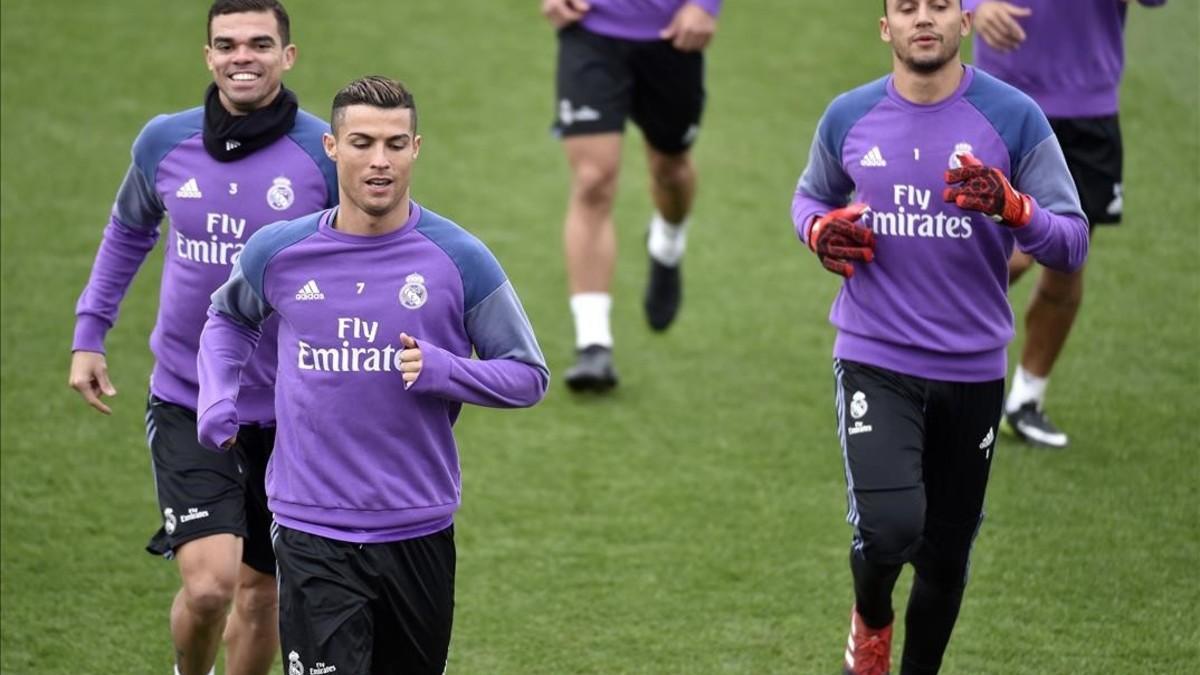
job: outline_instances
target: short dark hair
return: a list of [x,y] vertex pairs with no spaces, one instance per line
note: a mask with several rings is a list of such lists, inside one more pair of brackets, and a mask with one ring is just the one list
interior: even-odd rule
[[415,135],[417,128],[417,111],[412,93],[400,82],[384,76],[372,75],[354,80],[339,91],[334,97],[331,112],[331,125],[335,133],[339,124],[342,110],[350,105],[365,105],[386,109],[405,108],[411,110],[412,131]]
[[282,46],[291,45],[290,34],[290,20],[286,10],[279,0],[215,0],[208,11],[207,38],[211,44],[212,36],[212,22],[215,17],[223,15],[248,12],[272,12],[276,19]]

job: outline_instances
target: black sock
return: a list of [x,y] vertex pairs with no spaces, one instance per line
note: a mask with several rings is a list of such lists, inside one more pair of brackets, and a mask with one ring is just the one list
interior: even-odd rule
[[891,598],[892,592],[903,565],[881,565],[869,562],[852,550],[850,554],[850,565],[853,576],[857,611],[867,626],[874,629],[884,628],[892,623],[894,616]]
[[964,589],[962,585],[943,587],[923,580],[920,574],[915,574],[906,614],[906,628],[901,671],[902,675],[921,675],[937,673],[960,609]]

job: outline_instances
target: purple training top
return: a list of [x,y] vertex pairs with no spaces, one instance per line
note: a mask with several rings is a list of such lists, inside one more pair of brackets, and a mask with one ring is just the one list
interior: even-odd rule
[[[1118,91],[1124,64],[1123,30],[1128,3],[1118,0],[1088,0],[1084,2],[1057,0],[1009,0],[1012,4],[1033,9],[1033,14],[1018,20],[1026,34],[1026,40],[1012,52],[1002,53],[990,48],[976,32],[974,43],[975,65],[1029,94],[1050,118],[1072,118],[1109,116],[1118,113]],[[1144,6],[1162,6],[1167,0],[1138,0]],[[975,10],[982,0],[965,0],[964,9]]]
[[[527,317],[510,282],[489,250],[477,239],[452,222],[413,203],[410,219],[399,230],[380,236],[355,236],[331,228],[336,211],[327,211],[266,228],[251,239],[227,283],[215,293],[200,347],[199,435],[201,442],[213,448],[236,433],[239,376],[268,317],[278,315],[277,438],[265,478],[270,508],[279,524],[319,536],[359,543],[394,541],[422,536],[448,527],[460,501],[460,468],[452,427],[464,403],[498,407],[530,406],[543,398],[550,376]],[[414,384],[406,390],[399,368],[400,332],[415,337],[422,352],[423,369]]]
[[[980,71],[965,66],[960,87],[943,101],[921,106],[899,96],[889,75],[837,97],[821,117],[811,148],[808,166],[800,178],[791,207],[797,233],[806,242],[813,218],[853,201],[865,202],[871,209],[861,220],[876,234],[875,261],[855,265],[855,275],[844,282],[829,316],[838,330],[834,356],[917,376],[949,381],[978,382],[1003,378],[1006,372],[1006,346],[1013,336],[1013,315],[1007,300],[1008,262],[1014,244],[1046,266],[1066,271],[1082,266],[1088,249],[1088,227],[1060,147],[1044,115],[1027,95]],[[1022,228],[1008,228],[979,213],[963,210],[942,200],[945,170],[957,164],[956,154],[969,151],[987,165],[999,168],[1035,202],[1032,221]]]
[[[117,319],[119,306],[137,271],[157,242],[162,217],[169,213],[171,225],[166,247],[157,320],[149,343],[156,360],[149,387],[156,397],[195,410],[198,390],[196,357],[211,293],[225,281],[251,235],[265,225],[329,207],[337,202],[336,172],[321,147],[321,135],[329,128],[322,120],[299,110],[292,130],[272,144],[235,162],[218,162],[207,153],[202,141],[203,107],[178,113],[156,117],[145,126],[132,147],[133,161],[120,188],[88,281],[77,303],[73,350],[104,352],[104,338]],[[269,340],[245,369],[239,414],[246,423],[269,423],[275,419],[272,400],[275,366],[274,342]],[[275,331],[273,322],[265,330]]]
[[589,31],[606,36],[631,40],[659,40],[661,31],[666,28],[677,11],[685,4],[694,4],[716,17],[720,11],[722,0],[589,0],[590,8],[581,21],[581,25]]

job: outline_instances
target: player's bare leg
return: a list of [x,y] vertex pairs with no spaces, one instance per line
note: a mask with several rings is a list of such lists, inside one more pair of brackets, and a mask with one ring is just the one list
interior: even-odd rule
[[650,256],[650,274],[644,301],[647,319],[654,330],[665,330],[673,321],[680,305],[682,293],[680,273],[680,265],[686,246],[687,223],[696,191],[696,172],[689,152],[666,154],[647,146],[647,156],[651,179],[651,193],[657,212],[650,225],[648,248]]
[[570,193],[564,229],[564,247],[572,313],[574,317],[579,361],[565,373],[567,382],[572,389],[609,389],[617,383],[611,360],[612,338],[609,315],[611,304],[610,288],[614,273],[617,247],[615,227],[612,216],[620,164],[622,136],[619,132],[566,137],[563,143],[571,173]]
[[263,574],[242,563],[240,567],[234,602],[225,627],[224,636],[226,647],[226,675],[264,675],[269,672],[278,651],[279,636],[278,603],[276,580],[273,575]]
[[1083,268],[1069,274],[1043,268],[1026,311],[1026,339],[1022,352],[1021,363],[1025,370],[1037,377],[1048,378],[1066,342],[1082,301],[1084,285],[1083,280]]
[[[1047,447],[1060,448],[1067,446],[1068,437],[1050,422],[1043,410],[1045,392],[1051,372],[1066,342],[1082,301],[1083,293],[1083,267],[1070,274],[1042,268],[1025,313],[1025,339],[1019,369],[1013,374],[1011,390],[1005,405],[1006,420],[1013,431],[1024,440]],[[1032,265],[1032,258],[1016,251],[1010,260],[1010,285]]]
[[242,551],[241,539],[231,534],[217,534],[187,542],[178,548],[175,553],[182,580],[182,585],[173,602],[170,618],[171,631],[176,652],[176,667],[181,675],[206,675],[214,665],[230,605],[235,594]]

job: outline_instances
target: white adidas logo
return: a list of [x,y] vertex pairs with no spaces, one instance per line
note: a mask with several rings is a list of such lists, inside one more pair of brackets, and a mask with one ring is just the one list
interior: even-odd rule
[[302,301],[323,300],[325,297],[316,284],[315,280],[309,280],[296,294],[296,299]]
[[883,167],[888,165],[882,154],[878,146],[873,146],[866,155],[864,155],[860,161],[860,165],[866,167]]
[[990,453],[990,447],[993,443],[995,439],[994,427],[989,427],[989,430],[984,438],[979,445],[979,449],[985,450],[985,459]]
[[227,152],[235,149],[240,147],[241,143],[239,141],[230,139],[226,141],[225,148]]
[[202,194],[198,186],[196,179],[192,177],[179,188],[176,192],[176,197],[183,199],[198,199],[202,198]]

